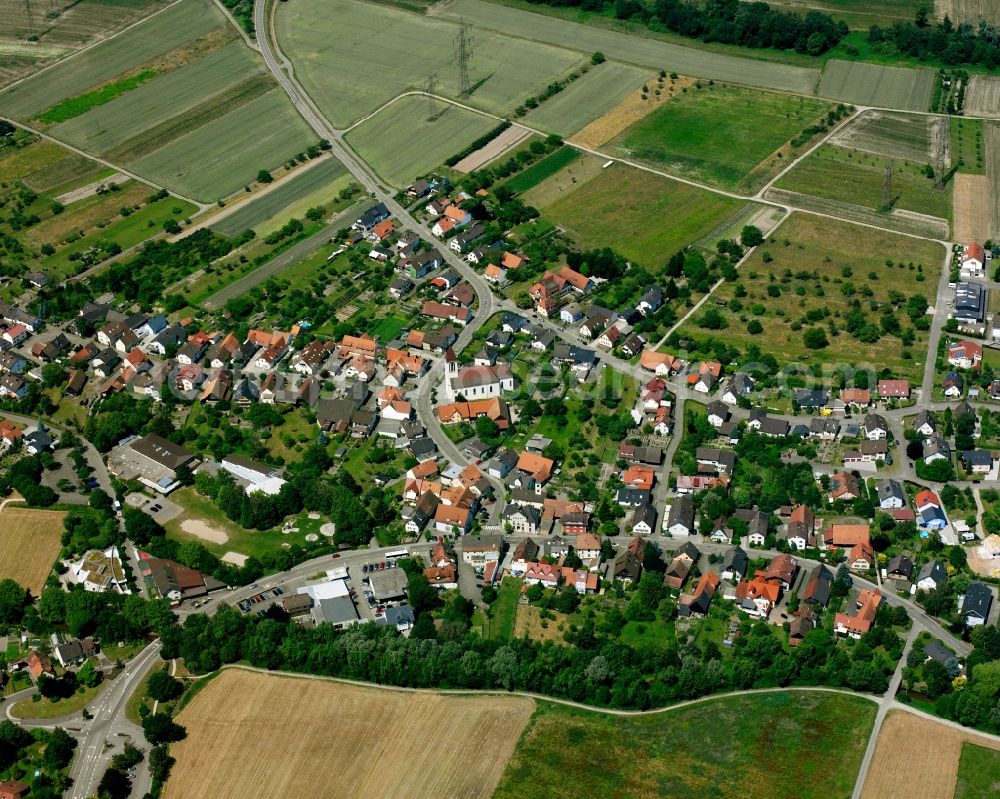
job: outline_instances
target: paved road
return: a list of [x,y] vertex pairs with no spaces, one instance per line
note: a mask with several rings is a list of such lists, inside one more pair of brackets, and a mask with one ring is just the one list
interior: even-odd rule
[[289,266],[304,258],[326,243],[342,228],[351,224],[357,218],[361,205],[355,204],[339,214],[324,228],[294,245],[251,272],[224,287],[200,304],[209,311],[220,309],[229,300],[244,294]]

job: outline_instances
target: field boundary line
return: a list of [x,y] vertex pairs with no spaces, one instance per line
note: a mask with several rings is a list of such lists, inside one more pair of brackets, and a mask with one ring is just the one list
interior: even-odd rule
[[36,77],[84,53],[102,43],[113,40],[117,37],[174,7],[186,0],[175,0],[163,8],[131,24],[110,36],[96,40],[87,46],[77,50],[63,58],[55,61],[42,69],[3,87],[0,91],[0,96],[10,89]]
[[687,700],[664,707],[645,710],[626,710],[600,707],[526,691],[479,690],[473,689],[443,689],[396,686],[321,675],[272,670],[238,663],[223,665],[220,670],[241,670],[265,674],[323,682],[330,682],[363,687],[410,693],[424,693],[460,696],[515,696],[553,703],[607,715],[627,717],[638,717],[664,713],[698,704],[735,697],[782,692],[812,692],[831,693],[860,698],[878,704],[882,701],[880,697],[857,693],[846,689],[824,686],[792,686],[732,691]]
[[250,38],[250,36],[238,22],[225,5],[219,0],[211,0],[228,20],[237,30],[243,39],[247,46],[259,53],[260,49],[255,40]]

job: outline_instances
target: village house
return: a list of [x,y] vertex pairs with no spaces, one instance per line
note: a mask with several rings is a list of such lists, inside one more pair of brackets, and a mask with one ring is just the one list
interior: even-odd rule
[[856,612],[852,615],[845,612],[837,613],[835,617],[835,632],[841,635],[846,635],[857,640],[868,632],[874,624],[878,608],[883,600],[881,593],[877,590],[861,589],[855,601],[855,608]]

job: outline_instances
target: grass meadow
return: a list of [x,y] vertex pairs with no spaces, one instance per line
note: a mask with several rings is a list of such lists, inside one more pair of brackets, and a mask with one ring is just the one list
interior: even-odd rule
[[988,748],[965,742],[962,747],[954,799],[990,799],[1000,793],[1000,750]]
[[346,139],[377,174],[390,184],[399,187],[443,163],[448,158],[497,125],[496,120],[466,109],[438,103],[436,116],[429,120],[426,98],[407,96],[400,99],[353,129],[347,134]]
[[[680,330],[681,337],[702,340],[715,335],[744,350],[751,342],[782,362],[872,364],[876,369],[888,368],[897,376],[919,379],[924,365],[915,355],[926,350],[927,333],[915,330],[913,346],[906,348],[896,336],[886,335],[868,345],[842,330],[834,336],[828,325],[840,327],[854,300],[859,300],[873,321],[877,322],[877,309],[890,301],[890,292],[897,292],[906,298],[920,293],[933,302],[945,253],[939,245],[865,227],[794,212],[740,268],[738,281],[723,283],[712,297],[717,303],[711,307],[723,317],[725,328],[711,330],[698,325],[706,311],[695,314]],[[827,332],[828,347],[812,351],[804,345],[804,333],[810,325],[803,322],[810,313],[830,316],[817,323]],[[762,333],[750,334],[747,325],[754,319],[762,324]],[[911,325],[903,310],[895,313],[904,328]]]
[[506,186],[517,193],[522,193],[533,188],[548,178],[554,175],[579,158],[581,154],[579,150],[567,146],[566,145],[537,162],[506,182]]
[[740,797],[744,799],[770,799],[777,796],[804,799],[847,799],[851,794],[875,714],[874,704],[862,698],[816,692],[776,692],[751,696],[721,698],[662,713],[637,717],[618,717],[540,702],[494,795],[494,799],[518,799],[527,795],[559,799],[577,797],[582,784],[592,799],[652,799],[665,796]]
[[688,90],[665,103],[614,139],[609,146],[610,153],[648,163],[696,180],[727,188],[735,188],[766,158],[826,112],[829,104],[820,101],[732,86],[712,86],[702,83],[702,88]]
[[[865,152],[832,145],[823,145],[807,157],[777,183],[777,187],[819,197],[844,201],[875,209],[881,207],[883,199],[883,185],[888,159]],[[898,197],[893,207],[950,220],[952,194],[950,190],[934,189],[934,181],[924,174],[922,164],[894,159],[892,183],[893,196]]]
[[583,76],[527,114],[522,120],[527,125],[564,136],[570,136],[614,107],[630,93],[644,84],[655,80],[655,73],[649,70],[615,62],[605,62],[592,68]]
[[823,97],[861,105],[916,111],[928,111],[933,94],[935,73],[928,69],[914,69],[884,66],[869,63],[844,61],[832,59],[826,63],[817,93]]
[[66,99],[95,88],[116,77],[139,67],[150,60],[201,36],[225,23],[225,18],[215,5],[205,0],[181,0],[183,1],[122,34],[90,48],[27,80],[0,93],[0,105],[7,115],[25,121]]
[[[565,229],[581,246],[589,248],[608,246],[633,261],[653,270],[658,269],[677,251],[703,237],[736,211],[741,205],[740,201],[623,165],[614,164],[541,209],[543,217]],[[549,180],[559,180],[558,174]]]
[[983,119],[964,119],[960,117],[951,117],[951,160],[953,164],[963,161],[960,171],[967,174],[985,174],[985,161],[983,131]]
[[316,137],[303,120],[294,113],[287,98],[282,91],[276,88],[229,113],[211,121],[131,164],[137,173],[184,195],[208,202],[224,197],[253,181],[260,169],[272,169],[313,143]]
[[[458,99],[460,95],[453,48],[459,25],[452,21],[427,17],[397,8],[354,0],[306,0],[293,4],[281,4],[277,16],[277,35],[304,88],[334,124],[344,128],[406,90],[423,89],[430,74],[436,74],[438,93]],[[461,101],[494,113],[507,114],[523,101],[585,62],[583,53],[477,28],[469,68],[473,91]]]

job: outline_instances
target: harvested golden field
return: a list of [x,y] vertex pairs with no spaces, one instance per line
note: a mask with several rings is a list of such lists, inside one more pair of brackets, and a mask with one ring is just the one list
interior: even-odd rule
[[1000,116],[1000,79],[982,75],[973,75],[970,79],[964,102],[964,113],[971,116]]
[[536,704],[532,700],[518,697],[460,697],[369,688],[231,669],[214,679],[177,717],[189,735],[170,749],[177,761],[163,794],[164,799],[211,796],[215,799],[245,799],[250,796],[295,799],[305,794],[327,798],[364,796],[368,799],[415,797],[470,799],[491,797]]
[[954,227],[954,237],[956,241],[982,241],[991,238],[990,223],[989,186],[985,175],[970,175],[958,173],[954,176],[953,199]]
[[642,100],[642,88],[638,89],[625,97],[620,103],[603,115],[590,123],[570,138],[571,143],[585,147],[595,149],[603,145],[640,120],[667,101],[696,83],[694,78],[681,76],[666,87],[666,93],[657,98],[652,94],[648,100]]
[[31,591],[33,596],[39,596],[60,549],[60,538],[63,531],[62,523],[65,513],[60,511],[37,510],[7,505],[0,514],[0,579],[10,578]]
[[995,0],[934,0],[935,17],[942,20],[946,14],[955,25],[966,21],[971,23],[974,29],[978,27],[979,21],[984,20],[989,24],[995,26],[1000,24],[1000,7]]
[[906,785],[907,799],[950,799],[954,796],[962,744],[968,742],[994,749],[1000,749],[1000,743],[905,711],[893,711],[886,718],[880,730],[873,758],[862,790],[862,799],[883,799],[897,794],[901,785]]

